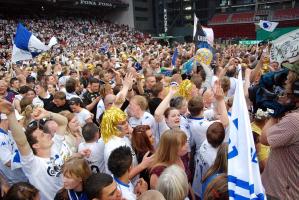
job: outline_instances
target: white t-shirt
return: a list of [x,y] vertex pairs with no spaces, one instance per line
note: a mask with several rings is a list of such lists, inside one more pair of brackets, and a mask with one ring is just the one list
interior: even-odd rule
[[[21,168],[20,155],[14,140],[10,133],[11,132],[7,132],[0,128],[0,173],[5,177],[6,181],[10,184],[12,184],[23,181],[27,181],[27,179]],[[12,167],[7,167],[5,164],[9,162],[11,166]]]
[[206,139],[202,144],[200,148],[199,153],[195,159],[196,168],[195,169],[194,180],[192,186],[195,193],[195,194],[200,195],[201,195],[202,191],[202,185],[201,181],[203,176],[207,171],[213,164],[216,158],[217,153],[218,149],[211,146]]
[[[108,168],[108,160],[110,155],[113,150],[119,147],[124,146],[130,147],[132,154],[133,159],[132,160],[132,166],[134,167],[138,165],[138,163],[136,155],[131,145],[131,142],[128,137],[125,136],[121,138],[122,137],[112,136],[109,140],[105,145],[104,150],[104,158],[106,173],[113,175],[112,174]],[[134,182],[133,180],[132,182]]]
[[57,191],[63,187],[63,182],[61,174],[61,166],[63,165],[63,161],[59,155],[55,155],[55,157],[47,158],[43,158],[33,155],[33,151],[29,155],[25,156],[21,156],[21,161],[23,170],[25,174],[28,178],[30,183],[36,187],[40,192],[41,200],[53,200]]
[[91,152],[90,156],[87,158],[86,159],[88,162],[89,166],[90,166],[93,173],[100,173],[98,172],[104,173],[105,171],[104,154],[104,150],[105,146],[104,142],[102,138],[100,138],[97,142],[89,143],[83,142],[79,144],[79,146],[78,151],[80,152],[83,150],[89,149]]
[[32,105],[42,107],[44,107],[44,103],[37,95],[32,101]]
[[201,146],[199,151],[200,153],[200,157],[202,158],[203,162],[207,163],[208,167],[212,166],[212,165],[214,162],[215,161],[218,149],[219,148],[215,148],[206,140],[208,139],[206,139]]
[[[161,137],[164,132],[170,129],[165,120],[165,118],[163,118],[159,123],[155,121],[155,125],[153,131],[155,138],[155,145],[157,146]],[[189,147],[188,148],[190,151],[190,132],[189,128],[190,129],[188,120],[183,116],[180,116],[180,126],[179,128],[186,134],[187,138],[187,142]]]
[[208,120],[204,118],[199,118],[191,117],[187,120],[189,121],[191,142],[191,146],[195,145],[196,147],[196,153],[200,153],[199,152],[200,147],[206,138],[206,134],[208,127],[214,122],[208,121]]
[[237,83],[237,79],[233,77],[231,77],[229,78],[230,82],[230,87],[227,94],[228,97],[232,97],[234,95]]
[[126,184],[120,181],[119,179],[115,178],[114,179],[117,184],[117,188],[120,190],[122,194],[122,198],[126,200],[136,200],[136,195],[134,193],[134,187],[132,183],[130,181],[129,184]]
[[86,124],[86,120],[92,117],[90,112],[86,109],[83,108],[79,113],[75,113],[76,116],[81,127],[82,127]]
[[129,121],[130,126],[133,128],[139,125],[149,125],[152,130],[154,129],[155,121],[154,117],[149,113],[148,112],[144,112],[143,116],[142,117],[138,119],[134,117],[130,117],[128,121]]
[[96,119],[98,120],[100,117],[103,112],[104,114],[105,108],[105,107],[103,99],[102,99],[98,102],[97,106]]

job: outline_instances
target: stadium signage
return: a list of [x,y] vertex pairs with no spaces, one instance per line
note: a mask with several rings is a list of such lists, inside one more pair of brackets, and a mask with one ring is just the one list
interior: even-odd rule
[[241,40],[240,39],[239,44],[246,45],[253,45],[257,44],[261,42],[260,40]]
[[108,7],[112,7],[113,6],[112,3],[98,1],[90,0],[80,0],[80,5],[96,6]]
[[168,30],[168,24],[167,13],[167,9],[164,8],[164,32],[166,33]]

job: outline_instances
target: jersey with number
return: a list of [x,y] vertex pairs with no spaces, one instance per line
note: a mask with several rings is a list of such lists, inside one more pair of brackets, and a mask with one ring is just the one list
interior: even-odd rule
[[105,145],[102,139],[102,138],[97,141],[98,142],[88,143],[84,142],[79,144],[79,146],[78,151],[80,152],[84,150],[88,149],[91,151],[90,156],[86,158],[91,169],[93,173],[97,173],[101,172],[101,173],[105,172],[104,153],[104,149]]

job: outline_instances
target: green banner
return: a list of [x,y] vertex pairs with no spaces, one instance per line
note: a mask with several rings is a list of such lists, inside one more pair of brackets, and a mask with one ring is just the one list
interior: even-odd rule
[[260,40],[274,40],[282,35],[283,35],[294,30],[299,29],[299,27],[289,27],[285,28],[276,28],[273,32],[269,32],[262,29],[257,30],[256,34],[257,38],[255,39]]

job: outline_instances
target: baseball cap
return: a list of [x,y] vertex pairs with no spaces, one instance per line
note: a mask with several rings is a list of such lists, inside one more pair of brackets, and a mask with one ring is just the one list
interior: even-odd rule
[[284,67],[285,67],[299,75],[299,60],[293,63],[285,63],[281,65]]
[[[16,109],[15,112],[16,118],[19,122],[19,120],[23,119],[24,116],[20,115],[18,111]],[[2,113],[0,115],[1,120],[6,120],[7,119],[7,115]]]

